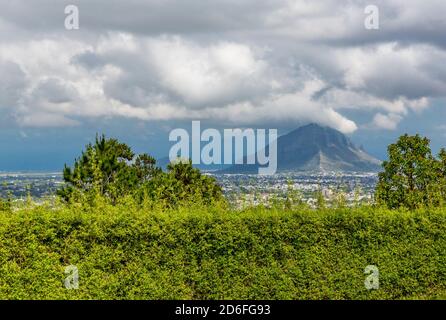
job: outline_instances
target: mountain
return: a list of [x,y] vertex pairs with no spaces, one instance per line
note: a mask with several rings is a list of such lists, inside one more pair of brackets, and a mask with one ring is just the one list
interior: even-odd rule
[[[315,124],[309,124],[278,138],[277,143],[277,161],[278,165],[277,172],[304,171],[331,172],[331,171],[354,172],[375,172],[380,170],[381,161],[366,153],[362,147],[358,148],[351,142],[349,138],[337,130]],[[234,165],[227,169],[221,171],[221,173],[252,173],[257,172],[257,165]]]

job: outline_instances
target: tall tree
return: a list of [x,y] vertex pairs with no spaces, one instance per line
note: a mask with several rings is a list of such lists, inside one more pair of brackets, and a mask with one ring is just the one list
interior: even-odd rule
[[108,198],[115,200],[119,197],[127,194],[136,188],[140,187],[144,182],[160,173],[162,170],[155,166],[155,159],[146,154],[136,156],[128,145],[121,143],[115,139],[106,139],[105,136],[97,136],[94,144],[88,144],[80,157],[75,160],[73,169],[65,165],[63,176],[66,185],[57,192],[66,200],[70,198],[75,190],[83,192],[95,191]]
[[446,152],[441,153],[439,157],[443,157],[444,165],[432,155],[429,139],[419,136],[421,135],[410,136],[406,134],[400,137],[396,143],[389,145],[388,150],[388,161],[383,162],[383,172],[379,173],[379,180],[377,185],[375,197],[378,203],[387,205],[390,208],[407,207],[405,208],[414,209],[421,206],[426,206],[439,205],[442,201],[442,182],[445,176],[442,172],[442,168],[446,168]]
[[66,201],[72,200],[76,201],[76,195],[94,195],[99,194],[115,203],[118,199],[127,195],[134,196],[137,200],[142,201],[146,198],[156,201],[162,201],[170,207],[184,201],[210,203],[223,200],[222,190],[214,178],[204,175],[197,169],[193,167],[191,161],[168,164],[168,171],[164,172],[156,166],[156,160],[147,154],[135,155],[129,146],[114,139],[107,139],[103,136],[97,137],[94,144],[88,144],[79,158],[75,160],[73,168],[66,165],[63,172],[65,184],[57,193]]

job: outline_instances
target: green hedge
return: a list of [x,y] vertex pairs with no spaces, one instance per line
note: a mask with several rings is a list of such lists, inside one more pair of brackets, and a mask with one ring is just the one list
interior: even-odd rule
[[[186,208],[167,211],[139,209],[132,205],[104,206],[92,208],[66,208],[56,209],[46,206],[9,212],[0,212],[0,299],[375,299],[446,298],[446,210],[407,212],[366,208],[313,211],[305,208],[298,212],[256,208],[241,212],[215,208]],[[380,289],[366,290],[364,268],[368,265],[377,265],[380,273]],[[64,285],[64,267],[75,264],[79,271],[79,290],[67,290]]]

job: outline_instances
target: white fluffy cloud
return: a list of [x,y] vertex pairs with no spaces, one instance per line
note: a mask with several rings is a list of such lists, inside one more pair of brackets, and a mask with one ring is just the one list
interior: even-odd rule
[[395,129],[402,118],[400,115],[396,114],[389,114],[387,115],[379,113],[374,116],[373,123],[374,126],[380,129],[390,130],[394,130]]
[[[132,1],[128,6],[114,0],[106,7],[99,1],[72,1],[80,7],[81,29],[78,33],[63,30],[63,3],[41,0],[40,5],[28,6],[21,0],[17,0],[16,6],[6,5],[0,16],[0,73],[8,76],[0,78],[0,112],[13,115],[21,126],[68,126],[81,124],[84,118],[107,117],[124,117],[142,120],[202,119],[239,124],[317,122],[334,127],[344,132],[354,132],[359,125],[347,116],[349,109],[361,110],[369,113],[371,127],[393,130],[408,113],[428,108],[431,99],[446,97],[445,41],[438,31],[446,25],[441,10],[446,8],[444,1],[376,1],[381,13],[381,30],[370,32],[363,28],[365,1],[359,0],[341,4],[336,0],[308,1],[248,1],[242,4],[231,1],[217,1],[211,5],[195,1]],[[13,30],[17,36],[11,37]]]

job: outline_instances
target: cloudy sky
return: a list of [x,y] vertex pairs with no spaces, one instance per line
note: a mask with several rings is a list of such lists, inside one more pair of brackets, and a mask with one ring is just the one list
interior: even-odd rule
[[[159,157],[168,154],[168,133],[172,128],[190,126],[190,120],[201,120],[204,126],[220,128],[246,127],[277,128],[284,133],[310,121],[330,126],[347,134],[356,142],[381,159],[385,157],[386,146],[400,134],[420,132],[431,137],[435,149],[440,146],[446,136],[445,106],[446,86],[446,1],[442,0],[315,0],[216,0],[212,1],[194,0],[34,0],[0,0],[0,170],[36,169],[57,169],[78,154],[83,145],[99,132],[118,137],[132,145],[138,151],[147,151]],[[79,7],[79,30],[65,29],[65,8],[71,3]],[[365,29],[365,9],[369,4],[379,7],[379,30]]]

